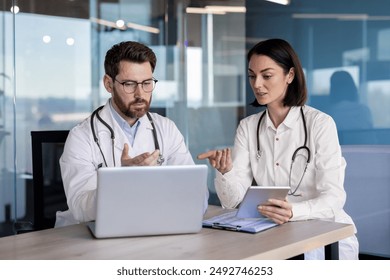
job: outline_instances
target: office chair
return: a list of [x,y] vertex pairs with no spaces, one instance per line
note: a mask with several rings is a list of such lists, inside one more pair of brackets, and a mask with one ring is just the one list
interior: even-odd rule
[[50,131],[31,131],[32,155],[33,194],[33,230],[40,230],[54,227],[57,211],[63,211],[68,209],[59,166],[59,159],[62,153],[64,145],[69,132],[68,130],[54,130]]

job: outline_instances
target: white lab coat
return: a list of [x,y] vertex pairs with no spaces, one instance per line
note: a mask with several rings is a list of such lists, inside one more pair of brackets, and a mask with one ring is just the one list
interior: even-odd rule
[[[57,212],[56,223],[56,227],[94,220],[96,211],[96,200],[97,170],[101,165],[104,169],[105,165],[102,154],[94,140],[92,133],[90,121],[91,116],[71,130],[67,139],[60,161],[61,173],[69,210],[62,212]],[[115,162],[115,166],[121,166],[121,155],[125,143],[129,144],[129,156],[134,157],[145,152],[153,152],[155,148],[154,140],[152,132],[152,126],[146,115],[141,118],[133,146],[130,145],[126,136],[118,124],[113,117],[111,113],[108,101],[99,114],[111,127],[114,132],[115,138],[114,145],[112,143],[110,131],[95,116],[93,121],[96,134],[100,142],[101,148],[108,166],[114,166],[114,162],[112,152],[112,144],[114,146]],[[194,165],[192,157],[185,144],[184,139],[174,123],[167,118],[154,113],[150,113],[153,119],[156,129],[160,149],[165,159],[163,165]]]
[[[284,185],[290,185],[289,177],[292,156],[295,150],[304,144],[305,138],[305,132],[299,107],[292,107],[283,123],[276,129],[272,123],[267,112],[262,121],[259,133],[262,155],[260,159],[256,159],[257,143],[257,125],[262,112],[243,119],[238,126],[232,155],[233,159],[233,170],[223,175],[217,171],[215,182],[216,190],[223,206],[227,208],[234,208],[241,202],[246,190],[251,185],[253,177],[259,185],[267,186]],[[322,219],[345,223],[353,224],[352,220],[343,209],[346,198],[344,187],[344,179],[346,163],[341,153],[341,149],[338,140],[336,125],[331,117],[309,106],[303,106],[308,134],[307,145],[311,152],[311,158],[301,184],[297,192],[301,196],[287,196],[288,201],[292,204],[293,216],[292,221],[312,219]],[[340,242],[340,258],[356,259],[358,252],[358,241],[354,236],[348,240]],[[307,156],[306,152],[302,151],[303,156],[297,156],[291,178],[291,185],[293,192],[302,175]],[[343,252],[343,246],[348,248]],[[318,258],[317,254],[312,258]]]

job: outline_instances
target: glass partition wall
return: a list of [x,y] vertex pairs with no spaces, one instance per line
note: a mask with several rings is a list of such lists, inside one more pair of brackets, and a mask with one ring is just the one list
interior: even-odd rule
[[[70,129],[110,97],[102,85],[104,54],[110,46],[124,40],[135,40],[147,44],[156,52],[158,60],[155,76],[159,80],[153,96],[152,109],[174,120],[184,136],[196,163],[207,163],[196,159],[196,155],[206,150],[233,145],[235,131],[240,118],[259,111],[247,105],[254,99],[246,78],[246,51],[260,40],[276,37],[288,40],[298,52],[305,70],[309,92],[309,104],[332,115],[335,119],[339,130],[340,144],[390,144],[390,55],[390,19],[388,14],[390,2],[385,0],[366,1],[362,0],[335,0],[330,1],[310,0],[290,0],[284,5],[264,0],[47,0],[2,0],[0,6],[0,34],[2,41],[0,51],[0,235],[14,234],[14,222],[27,223],[32,222],[31,194],[32,190],[30,131]],[[209,178],[210,204],[219,204],[213,185],[214,170],[210,168]]]
[[390,2],[385,0],[366,1],[362,0],[343,1],[335,0],[326,1],[318,0],[288,0],[286,6],[274,3],[278,1],[267,1],[247,0],[246,27],[247,36],[260,39],[274,37],[279,37],[288,40],[296,50],[302,61],[308,85],[309,95],[309,104],[331,115],[335,120],[339,134],[340,144],[390,144],[390,52]]
[[[152,110],[171,118],[181,130],[194,157],[204,150],[224,145],[232,145],[235,125],[244,103],[245,43],[245,1],[218,1],[219,6],[214,1],[108,0],[63,0],[27,1],[2,1],[1,21],[2,53],[0,59],[2,70],[0,103],[1,138],[0,147],[1,158],[0,197],[0,235],[14,234],[16,225],[21,226],[33,223],[32,188],[31,131],[70,129],[85,118],[98,106],[105,103],[109,96],[102,84],[104,54],[113,44],[126,40],[134,40],[147,44],[156,52],[158,60],[154,75],[159,80],[153,95]],[[213,191],[212,177],[210,173],[211,202],[218,203]],[[218,6],[215,10],[206,10],[206,6]],[[226,120],[232,127],[222,125]]]

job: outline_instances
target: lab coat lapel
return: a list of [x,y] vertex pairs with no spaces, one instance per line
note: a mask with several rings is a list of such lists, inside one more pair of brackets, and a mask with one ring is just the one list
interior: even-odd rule
[[[113,118],[111,114],[108,102],[106,104],[99,114],[104,121],[113,129],[115,138],[114,141],[115,165],[120,167],[120,160],[122,152],[124,145],[124,143],[128,143],[126,138],[122,130],[117,123]],[[107,128],[99,121],[97,121],[97,125],[99,129],[98,133],[100,142],[105,156],[109,166],[114,166],[112,155],[112,143],[111,134],[108,128]]]

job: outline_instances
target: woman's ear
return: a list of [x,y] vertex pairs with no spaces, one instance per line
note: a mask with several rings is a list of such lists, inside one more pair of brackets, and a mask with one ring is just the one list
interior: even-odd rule
[[104,86],[109,93],[112,93],[113,91],[113,81],[111,77],[109,77],[106,73],[103,78],[103,82]]
[[291,84],[294,79],[295,75],[295,71],[294,67],[291,67],[288,74],[288,78],[287,83],[290,84]]

